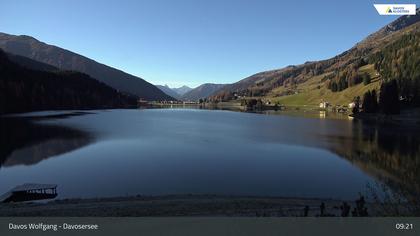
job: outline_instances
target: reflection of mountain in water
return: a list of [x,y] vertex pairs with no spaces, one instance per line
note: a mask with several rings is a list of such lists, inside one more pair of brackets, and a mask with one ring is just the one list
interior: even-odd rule
[[50,157],[71,151],[86,145],[92,141],[91,137],[84,132],[70,128],[47,125],[35,124],[26,118],[0,118],[0,167],[4,167],[16,165],[32,165]]
[[420,196],[420,139],[418,130],[408,127],[396,127],[374,124],[369,124],[355,121],[351,135],[347,137],[330,137],[334,144],[332,150],[341,156],[347,159],[367,173],[368,173],[395,190],[406,192],[413,196]]

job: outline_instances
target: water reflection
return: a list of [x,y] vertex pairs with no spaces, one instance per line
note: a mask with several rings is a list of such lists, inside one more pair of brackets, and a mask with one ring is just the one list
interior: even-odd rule
[[261,111],[260,113],[264,114],[273,115],[285,115],[297,117],[313,118],[322,119],[337,119],[345,120],[349,120],[353,119],[347,115],[349,114],[344,113],[332,112],[320,110],[315,110],[317,109],[311,110],[302,109],[294,108],[296,109],[280,110],[271,110]]
[[[50,125],[45,125],[33,123],[33,119],[26,117],[2,117],[0,120],[0,167],[8,167],[18,165],[32,165],[40,162],[45,159],[77,149],[90,143],[93,139],[85,132],[65,127]],[[37,119],[65,118],[69,116],[58,115],[60,116],[37,117]]]
[[328,136],[329,141],[333,144],[331,148],[337,154],[349,160],[365,172],[377,178],[380,182],[384,183],[394,191],[403,192],[413,196],[420,196],[420,139],[418,127],[396,126],[365,122],[354,120],[350,135],[346,136]]
[[[81,113],[75,113],[69,116],[79,116],[66,119],[69,115],[54,115],[0,119],[0,166],[33,165],[27,168],[4,168],[0,173],[0,192],[30,179],[40,182],[53,182],[62,187],[62,197],[87,197],[147,194],[196,193],[322,197],[354,199],[372,179],[376,179],[395,189],[400,188],[415,194],[420,192],[420,138],[412,127],[395,127],[364,123],[339,115],[333,119],[319,119],[320,115],[331,118],[331,113],[308,112],[303,115],[312,119],[298,117],[298,111],[286,116],[277,116],[207,110],[151,109],[147,110],[114,110],[85,116]],[[39,163],[43,160],[58,155],[62,157]],[[74,173],[86,181],[81,182],[74,179]],[[32,123],[34,119],[47,121]],[[55,164],[52,169],[47,163]],[[115,188],[108,188],[111,182]]]

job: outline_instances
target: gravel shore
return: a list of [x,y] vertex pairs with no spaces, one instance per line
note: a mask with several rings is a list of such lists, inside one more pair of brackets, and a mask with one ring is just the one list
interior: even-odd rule
[[[340,216],[341,212],[340,207],[344,201],[330,199],[300,198],[260,197],[234,196],[201,195],[169,195],[165,196],[143,196],[108,198],[86,199],[72,199],[58,200],[41,203],[37,202],[0,204],[0,216],[63,216],[74,217],[97,216],[105,217],[118,216],[218,216],[238,216],[263,217],[304,216],[304,207],[309,206],[308,216],[319,216],[321,203],[325,203],[325,215],[334,216]],[[347,202],[350,206],[355,207],[354,202]]]

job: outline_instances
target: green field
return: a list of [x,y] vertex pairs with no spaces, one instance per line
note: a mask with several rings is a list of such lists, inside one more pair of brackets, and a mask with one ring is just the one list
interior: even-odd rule
[[363,97],[364,93],[370,90],[376,89],[378,91],[380,86],[379,77],[374,69],[373,65],[367,65],[359,68],[359,73],[369,73],[372,79],[371,83],[367,85],[361,83],[355,86],[350,87],[340,92],[333,92],[327,88],[327,81],[322,82],[322,80],[326,74],[312,77],[305,82],[297,85],[295,90],[296,94],[278,97],[274,96],[278,94],[286,89],[283,87],[276,88],[270,95],[265,98],[271,101],[279,103],[286,106],[309,106],[318,107],[321,101],[326,101],[333,105],[347,105],[352,102],[353,98],[357,96]]

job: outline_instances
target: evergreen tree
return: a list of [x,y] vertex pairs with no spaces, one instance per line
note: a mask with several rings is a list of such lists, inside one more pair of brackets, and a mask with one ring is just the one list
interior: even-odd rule
[[365,113],[371,113],[371,92],[370,90],[366,92],[363,97],[363,101],[362,106],[364,114]]
[[371,96],[372,106],[372,112],[374,113],[378,112],[379,108],[378,100],[376,90],[372,90]]
[[363,101],[363,112],[368,113],[373,113],[377,112],[377,109],[378,105],[376,92],[375,90],[371,91],[369,90],[364,94]]
[[352,111],[354,114],[359,113],[360,103],[360,97],[358,96],[354,98],[353,101],[355,105],[352,110]]
[[331,91],[333,92],[337,92],[338,91],[338,87],[336,82],[334,81],[332,81],[331,84]]
[[397,81],[396,80],[392,80],[389,82],[384,82],[381,86],[381,90],[379,102],[380,107],[383,113],[388,114],[399,114],[400,110],[399,98]]
[[362,77],[363,77],[363,84],[366,85],[370,84],[371,82],[371,77],[368,73],[364,73]]

